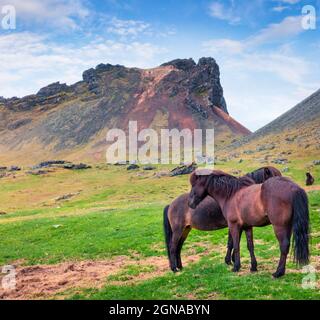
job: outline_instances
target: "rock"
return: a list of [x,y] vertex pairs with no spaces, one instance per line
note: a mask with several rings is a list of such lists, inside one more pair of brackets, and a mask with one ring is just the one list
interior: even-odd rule
[[178,69],[185,71],[188,71],[194,68],[196,65],[195,61],[191,58],[189,59],[176,59],[163,64],[160,66],[169,66],[169,65],[173,66]]
[[241,163],[245,160],[241,159],[237,162],[240,163]]
[[8,124],[7,129],[9,130],[13,130],[18,129],[18,128],[23,126],[33,121],[30,119],[22,119],[17,121],[16,121],[12,123]]
[[167,176],[170,176],[170,172],[168,171],[158,171],[160,172],[156,172],[153,177],[154,178],[159,178]]
[[35,175],[44,175],[52,171],[46,170],[33,170],[31,171],[27,171],[26,174]]
[[50,167],[56,165],[62,165],[67,163],[66,161],[62,160],[48,160],[50,161],[45,161],[40,163],[32,168],[34,169],[48,167]]
[[284,158],[277,158],[273,160],[270,162],[281,165],[288,163],[288,159]]
[[253,154],[255,152],[251,150],[244,150],[243,153],[249,155],[249,154]]
[[3,211],[0,211],[0,215],[6,215],[7,213]]
[[141,168],[137,165],[135,164],[130,164],[127,168],[127,170],[133,170]]
[[240,170],[232,170],[231,173],[233,175],[237,175],[241,174],[242,171]]
[[293,142],[296,138],[297,137],[288,137],[284,139],[289,142]]
[[315,165],[320,165],[320,160],[314,160],[313,163]]
[[9,169],[9,171],[12,171],[10,172],[15,171],[21,171],[21,168],[17,166],[11,166]]
[[59,83],[61,82],[55,82],[45,87],[40,89],[37,94],[37,96],[48,97],[52,96],[57,94],[68,90],[68,86],[65,83],[61,84]]
[[153,166],[144,166],[143,169],[144,170],[148,171],[150,170],[154,170],[157,168]]
[[78,193],[71,193],[60,196],[55,199],[56,202],[61,201],[68,200],[73,197],[80,194],[80,192],[76,192]]
[[185,165],[177,167],[172,170],[171,169],[170,176],[174,177],[173,176],[188,174],[189,174],[196,170],[197,169],[197,165],[194,163],[190,164],[192,165],[187,166]]
[[0,166],[0,171],[4,171],[7,170],[7,167],[3,166]]
[[281,171],[285,173],[285,172],[289,172],[289,168],[287,167],[286,167],[281,170]]
[[275,147],[275,145],[271,144],[267,144],[265,145],[257,146],[256,151],[260,151],[258,152],[268,150],[273,150]]
[[78,164],[68,163],[67,163],[62,166],[62,167],[66,169],[77,170],[90,169],[91,167],[92,166],[82,163]]
[[119,161],[113,164],[116,166],[123,166],[128,164],[130,162],[126,161]]

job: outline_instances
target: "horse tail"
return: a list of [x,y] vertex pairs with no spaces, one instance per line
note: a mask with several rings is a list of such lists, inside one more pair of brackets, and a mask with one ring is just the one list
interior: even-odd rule
[[168,213],[169,205],[168,205],[164,208],[163,215],[163,222],[165,238],[166,245],[168,257],[171,262],[170,255],[170,244],[172,237],[172,230],[168,217]]
[[294,257],[294,261],[299,265],[305,265],[309,263],[309,217],[308,198],[306,193],[303,189],[299,189],[295,194],[293,198],[292,208],[293,214],[293,241]]

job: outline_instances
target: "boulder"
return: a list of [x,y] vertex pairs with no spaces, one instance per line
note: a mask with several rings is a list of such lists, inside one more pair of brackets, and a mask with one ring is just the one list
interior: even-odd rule
[[127,168],[127,170],[133,170],[141,168],[136,164],[130,164]]
[[189,165],[185,165],[177,167],[172,170],[171,169],[170,175],[171,177],[180,175],[189,174],[196,170],[197,169],[197,165],[194,163],[193,163]]

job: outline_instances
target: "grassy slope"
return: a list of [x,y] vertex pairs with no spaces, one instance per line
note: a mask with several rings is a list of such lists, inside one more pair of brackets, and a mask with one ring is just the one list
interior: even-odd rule
[[[176,196],[189,189],[188,176],[174,177],[151,178],[152,172],[128,172],[122,167],[103,167],[102,168],[76,172],[58,170],[46,176],[26,176],[23,172],[18,174],[16,178],[4,178],[0,180],[0,211],[5,211],[9,214],[0,217],[0,265],[11,263],[22,258],[24,265],[50,263],[56,263],[67,260],[77,260],[107,258],[122,255],[146,257],[164,255],[162,227],[162,207]],[[91,289],[78,289],[76,295],[70,291],[70,297],[103,299],[174,298],[271,299],[320,299],[319,290],[307,290],[300,288],[303,275],[290,261],[288,265],[289,272],[283,279],[275,280],[271,279],[271,273],[276,267],[278,252],[278,246],[271,227],[255,229],[256,249],[260,272],[253,274],[248,273],[248,253],[242,240],[242,249],[243,273],[233,274],[223,262],[224,250],[212,251],[198,262],[190,265],[180,274],[174,276],[171,272],[149,280],[129,284],[124,280],[117,286],[112,285],[111,279],[106,279],[105,288],[101,290]],[[313,233],[312,248],[313,264],[319,256],[320,247],[319,222],[320,194],[317,190],[309,193]],[[192,248],[194,243],[201,242],[224,246],[226,242],[227,230],[222,230],[211,233],[193,231],[187,240],[186,249]],[[291,163],[288,175],[303,184],[305,164],[312,159],[305,161],[299,160]],[[226,170],[237,168],[245,172],[260,166],[256,164],[249,164],[245,161],[240,164],[232,162],[218,164],[219,168]],[[79,191],[81,193],[69,201],[57,203],[53,199],[63,194]],[[130,268],[121,271],[117,278],[124,279],[133,273],[149,272]],[[320,177],[320,167],[315,167],[313,171],[316,177]],[[198,246],[197,252],[203,250]]]

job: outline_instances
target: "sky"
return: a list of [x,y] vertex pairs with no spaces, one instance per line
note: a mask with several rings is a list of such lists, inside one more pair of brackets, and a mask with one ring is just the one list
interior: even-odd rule
[[[151,68],[177,58],[192,58],[196,61],[203,56],[215,58],[220,67],[221,81],[229,112],[234,118],[253,131],[266,124],[301,101],[320,87],[320,0],[218,0],[158,0],[5,0],[0,0],[0,97],[22,96],[35,93],[42,87],[56,81],[71,84],[82,79],[82,72],[101,63],[122,64],[129,67]],[[6,16],[3,8],[7,5],[13,5],[16,11],[16,28],[8,30],[3,28],[1,22]],[[304,15],[302,11],[305,5],[312,5],[316,14],[316,28],[306,30],[303,26]]]

